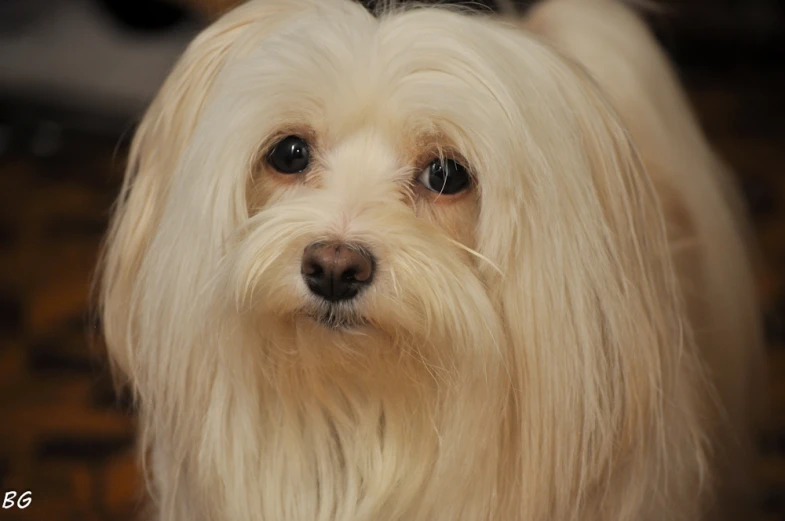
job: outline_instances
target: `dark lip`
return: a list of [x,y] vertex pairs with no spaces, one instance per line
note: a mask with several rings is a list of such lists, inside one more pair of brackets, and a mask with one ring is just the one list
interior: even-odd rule
[[331,330],[354,330],[369,323],[363,317],[354,313],[347,313],[332,309],[332,305],[326,310],[311,310],[304,313],[307,317],[319,324],[321,326]]

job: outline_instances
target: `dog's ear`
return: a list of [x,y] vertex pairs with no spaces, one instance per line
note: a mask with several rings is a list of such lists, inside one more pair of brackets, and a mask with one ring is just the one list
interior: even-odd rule
[[[500,304],[509,336],[512,375],[518,398],[514,435],[528,451],[520,475],[542,476],[522,487],[534,497],[527,503],[568,509],[580,504],[587,489],[623,487],[628,492],[608,495],[627,498],[638,505],[605,505],[601,508],[637,508],[656,494],[697,492],[693,486],[701,480],[685,475],[684,490],[642,490],[638,480],[609,481],[628,472],[683,473],[704,463],[698,422],[700,394],[688,382],[701,382],[700,374],[685,378],[685,374],[698,371],[691,332],[683,321],[684,309],[670,255],[664,215],[656,190],[623,123],[589,76],[579,67],[541,48],[528,46],[537,54],[530,67],[537,67],[538,75],[525,80],[535,87],[520,95],[521,112],[512,119],[526,122],[517,146],[515,174],[502,174],[484,186],[478,237],[481,252],[494,261],[504,276],[486,272]],[[698,460],[699,465],[670,470],[658,467],[666,450],[672,461]],[[529,513],[528,518],[571,518],[571,510]]]
[[314,8],[320,3],[316,0],[256,0],[243,5],[225,15],[201,33],[189,46],[163,85],[137,129],[131,145],[127,167],[121,193],[114,210],[96,281],[97,309],[111,360],[118,372],[132,379],[133,345],[135,341],[134,320],[138,296],[135,291],[135,281],[151,240],[159,224],[173,175],[189,142],[218,75],[233,52],[239,52],[246,35],[258,42],[285,20],[306,8]]

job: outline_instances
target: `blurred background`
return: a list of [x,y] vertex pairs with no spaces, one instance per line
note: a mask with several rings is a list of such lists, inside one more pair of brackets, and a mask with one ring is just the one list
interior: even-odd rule
[[[126,395],[114,393],[99,346],[90,349],[86,336],[95,329],[86,316],[90,279],[111,206],[120,186],[128,142],[134,126],[178,55],[206,22],[228,7],[234,0],[0,0],[0,493],[32,491],[32,503],[25,509],[0,510],[0,520],[99,521],[135,519],[143,496],[133,454],[133,414]],[[760,435],[761,520],[785,520],[785,288],[782,275],[785,259],[785,5],[780,0],[662,0],[663,8],[647,17],[677,65],[710,140],[735,169],[749,205],[767,265],[760,277],[761,300],[765,309],[774,415],[771,424]]]

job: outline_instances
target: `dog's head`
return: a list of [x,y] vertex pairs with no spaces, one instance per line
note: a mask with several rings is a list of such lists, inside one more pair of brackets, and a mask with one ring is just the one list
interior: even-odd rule
[[[539,447],[524,464],[542,468],[573,464],[575,454],[561,458],[544,449],[549,433],[559,432],[565,448],[571,435],[598,459],[614,444],[638,444],[658,410],[657,386],[668,378],[664,352],[681,341],[664,228],[655,197],[622,124],[590,78],[582,70],[531,35],[488,18],[441,9],[414,9],[377,16],[346,0],[256,0],[228,14],[198,37],[172,73],[137,131],[125,184],[107,247],[102,288],[104,326],[111,355],[150,410],[170,410],[171,428],[189,414],[206,415],[211,403],[255,395],[274,392],[294,401],[317,395],[329,407],[341,408],[325,389],[337,386],[355,413],[374,397],[386,402],[374,414],[393,430],[392,402],[401,395],[413,423],[417,401],[447,447],[452,416],[462,420],[459,436],[496,451],[502,438]],[[543,428],[521,431],[520,426],[538,421]]]

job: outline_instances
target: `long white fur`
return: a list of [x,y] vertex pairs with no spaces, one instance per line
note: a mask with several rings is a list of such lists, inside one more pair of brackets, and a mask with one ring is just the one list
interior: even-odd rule
[[[759,380],[760,336],[751,267],[734,190],[695,122],[666,60],[645,27],[627,7],[608,0],[548,0],[524,20],[471,16],[440,8],[391,10],[376,18],[349,0],[252,0],[218,20],[194,41],[169,77],[138,130],[102,264],[101,311],[110,357],[135,392],[156,520],[172,521],[589,521],[726,519],[749,498],[744,475],[753,381]],[[316,305],[299,277],[299,257],[307,243],[327,238],[362,242],[380,259],[374,285],[341,313],[362,315],[367,324],[348,330],[328,329],[302,315]],[[477,181],[472,195],[458,203],[421,197],[411,190],[416,171],[410,150],[436,153],[445,143],[467,161]],[[272,142],[290,129],[307,129],[314,138],[318,162],[307,183],[278,183],[258,162]]]

